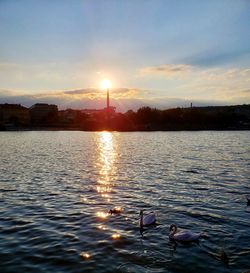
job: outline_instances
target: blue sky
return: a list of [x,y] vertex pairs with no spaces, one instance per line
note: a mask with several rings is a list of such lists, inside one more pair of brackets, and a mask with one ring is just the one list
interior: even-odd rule
[[[250,103],[250,1],[246,0],[187,1],[175,0],[104,0],[0,0],[0,102],[17,102],[29,104],[38,101],[57,103],[61,108],[72,107],[101,107],[105,96],[99,89],[100,81],[104,78],[110,78],[113,88],[112,103],[124,110],[130,107],[135,108],[144,105],[159,107],[182,106],[192,101],[198,104],[233,104]],[[82,92],[71,92],[79,89]]]

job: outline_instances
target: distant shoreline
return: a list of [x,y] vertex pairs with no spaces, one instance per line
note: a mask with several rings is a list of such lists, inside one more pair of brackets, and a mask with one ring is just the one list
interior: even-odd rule
[[0,105],[0,131],[66,131],[85,131],[94,132],[104,131],[133,132],[168,131],[221,131],[250,130],[250,105],[225,106],[217,107],[213,106],[207,107],[176,108],[163,110],[147,107],[142,107],[135,112],[130,110],[125,113],[116,112],[114,107],[107,108],[100,110],[76,110],[70,109],[59,111],[56,105],[51,105],[38,103],[28,109],[20,105],[10,104],[6,104]]
[[250,131],[250,129],[248,128],[238,128],[232,129],[234,128],[226,129],[221,128],[211,129],[182,129],[162,130],[115,130],[110,130],[106,129],[100,130],[84,130],[80,128],[46,128],[40,127],[38,128],[20,128],[10,129],[0,130],[0,132],[30,132],[35,131],[33,132],[40,131],[73,131],[92,132],[101,132],[105,131],[110,132],[179,132],[183,131],[188,132],[209,131]]

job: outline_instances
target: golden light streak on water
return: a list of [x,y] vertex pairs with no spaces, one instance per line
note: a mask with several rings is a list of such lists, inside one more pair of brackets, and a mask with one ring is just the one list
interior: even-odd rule
[[117,233],[113,233],[115,234],[112,234],[112,239],[116,240],[119,239],[120,239],[121,235]]
[[123,211],[122,210],[122,208],[120,207],[114,207],[114,211],[119,212]]
[[108,198],[109,200],[109,195],[107,194],[102,194],[100,195],[104,198]]
[[96,213],[97,217],[104,219],[108,217],[110,215],[108,213],[104,212],[98,212]]
[[[113,133],[113,149],[117,152],[107,185],[98,182],[105,181],[100,172],[101,168],[99,144],[100,138],[99,133],[81,132],[37,132],[2,132],[0,143],[2,148],[0,170],[1,181],[0,194],[2,201],[0,223],[1,244],[0,252],[8,255],[1,255],[1,267],[12,272],[26,272],[28,267],[35,271],[70,271],[123,272],[133,271],[140,272],[166,271],[166,265],[170,271],[183,272],[183,268],[190,272],[216,272],[225,273],[229,271],[244,272],[250,267],[248,254],[249,244],[249,228],[248,219],[250,206],[247,205],[245,196],[249,187],[248,171],[249,159],[246,147],[250,147],[250,132],[191,132],[117,133]],[[174,246],[168,239],[168,228],[171,223],[175,223],[184,229],[189,227],[196,232],[208,233],[207,237],[202,237],[199,245],[184,246],[180,244]],[[147,211],[156,210],[165,228],[152,228],[142,240],[139,231],[139,207],[146,207]],[[228,269],[223,262],[218,262],[218,249],[224,247],[232,259]],[[108,214],[109,210],[120,205],[124,210],[120,216]],[[109,187],[111,192],[96,192],[96,185]],[[104,219],[96,216],[97,211],[104,213]],[[110,204],[102,194],[109,194]],[[191,250],[194,255],[188,255],[187,263],[187,254]],[[37,254],[40,258],[37,263]]]
[[98,229],[103,230],[107,230],[107,228],[105,226],[101,225],[100,226],[99,224]]
[[82,202],[87,202],[89,200],[87,198],[82,195],[81,194],[80,199]]
[[98,193],[102,193],[111,192],[112,190],[112,188],[107,186],[97,186],[96,188]]
[[122,207],[115,207],[111,209],[110,212],[112,214],[119,214],[123,211]]
[[111,200],[111,195],[107,193],[112,193],[113,180],[114,182],[116,172],[116,168],[114,164],[116,160],[117,154],[114,147],[114,138],[113,133],[104,131],[105,132],[102,132],[98,133],[99,139],[98,138],[99,144],[98,142],[99,156],[98,161],[96,166],[97,166],[99,173],[98,181],[97,182],[98,184],[96,188],[97,192],[100,193],[101,197],[105,199],[108,202],[112,201]]
[[90,254],[85,252],[81,252],[80,255],[83,259],[90,259],[91,257],[91,255]]

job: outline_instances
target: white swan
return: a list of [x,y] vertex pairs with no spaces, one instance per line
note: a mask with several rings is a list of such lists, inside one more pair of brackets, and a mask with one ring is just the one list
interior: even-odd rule
[[140,213],[140,227],[142,230],[144,226],[145,227],[152,225],[156,223],[156,216],[154,212],[150,212],[149,214],[145,215],[143,215],[143,210],[141,210]]
[[177,232],[177,226],[175,224],[171,224],[170,229],[170,236],[169,234],[170,239],[172,239],[181,242],[189,242],[196,241],[200,238],[201,234],[202,233],[195,233],[188,230],[184,230],[180,231]]

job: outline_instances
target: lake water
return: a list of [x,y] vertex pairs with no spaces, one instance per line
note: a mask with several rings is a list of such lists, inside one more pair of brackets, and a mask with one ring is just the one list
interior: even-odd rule
[[[0,160],[0,272],[137,272],[168,272],[172,273],[199,272],[243,272],[250,268],[250,208],[246,202],[246,194],[250,194],[250,131],[209,132],[142,132],[126,133],[57,131],[53,132],[40,132],[0,132],[1,155]],[[182,228],[204,233],[199,242],[186,245],[173,243],[169,239],[169,227],[173,222]],[[142,237],[139,231],[139,212],[142,209],[156,212],[158,225],[145,231]],[[119,215],[109,215],[107,210],[120,205],[124,211]],[[227,254],[229,261],[228,265],[220,259],[222,250]]]

